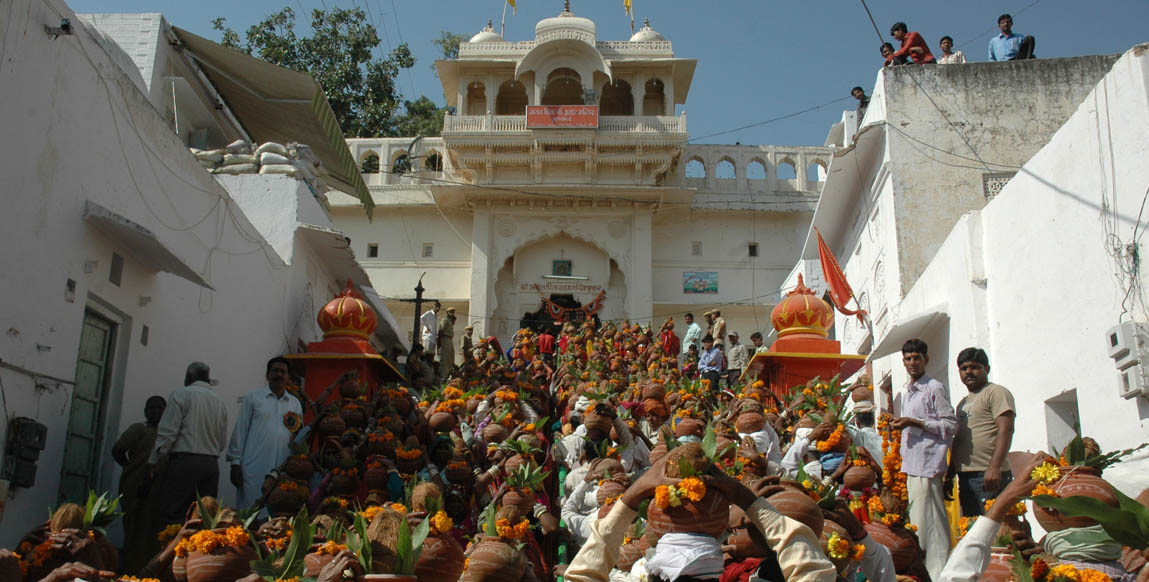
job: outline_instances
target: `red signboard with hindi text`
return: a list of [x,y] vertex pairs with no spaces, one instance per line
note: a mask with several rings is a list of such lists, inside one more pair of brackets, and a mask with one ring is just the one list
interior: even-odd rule
[[526,111],[527,117],[527,128],[598,128],[598,106],[590,105],[556,105],[554,106],[528,106]]

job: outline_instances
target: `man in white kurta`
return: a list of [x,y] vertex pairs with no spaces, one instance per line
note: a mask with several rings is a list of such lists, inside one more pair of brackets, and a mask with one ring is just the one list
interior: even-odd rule
[[433,307],[420,316],[420,340],[427,354],[433,359],[437,344],[438,323],[437,314],[442,306],[437,300]]
[[293,435],[285,423],[285,416],[291,412],[302,416],[302,408],[299,400],[285,390],[288,379],[288,360],[279,356],[268,362],[266,374],[268,385],[245,394],[242,398],[238,418],[232,433],[227,452],[227,460],[231,467],[231,483],[237,487],[237,498],[236,507],[240,509],[250,507],[262,494],[262,485],[267,475],[281,465],[288,458]]

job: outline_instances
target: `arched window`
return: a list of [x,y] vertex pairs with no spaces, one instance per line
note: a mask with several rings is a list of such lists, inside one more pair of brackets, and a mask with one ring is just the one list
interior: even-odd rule
[[731,160],[727,158],[723,158],[718,164],[715,170],[715,177],[718,179],[736,179],[736,170],[735,166]]
[[369,151],[362,157],[361,164],[361,173],[366,174],[372,174],[379,173],[380,169],[380,158],[378,154],[373,151]]
[[580,105],[584,104],[581,78],[577,72],[568,68],[559,68],[549,74],[546,87],[542,100],[542,105]]
[[392,163],[391,172],[395,174],[405,174],[410,172],[412,168],[409,156],[405,152],[395,157]]
[[821,160],[815,160],[807,167],[807,180],[810,182],[819,182],[824,179],[826,167]]
[[686,163],[685,170],[685,174],[687,178],[696,179],[702,179],[706,178],[706,168],[702,161],[698,159],[691,159]]
[[496,100],[496,115],[524,115],[528,102],[528,98],[525,86],[520,82],[512,80],[503,83],[499,88]]
[[601,115],[608,116],[630,116],[634,114],[634,100],[631,87],[626,81],[616,79],[604,86],[600,103]]
[[438,152],[433,152],[425,158],[424,164],[425,170],[436,172],[441,172],[443,168],[442,156]]
[[669,115],[665,110],[665,103],[664,86],[662,81],[656,78],[653,78],[645,83],[645,92],[643,102],[643,116],[656,116]]
[[785,158],[777,163],[777,180],[791,180],[796,179],[796,166],[794,162],[788,158]]
[[468,85],[467,92],[467,106],[466,115],[486,115],[486,102],[485,87],[483,83],[475,81]]
[[746,176],[748,180],[765,180],[767,176],[765,164],[760,160],[755,159],[748,164],[746,170]]

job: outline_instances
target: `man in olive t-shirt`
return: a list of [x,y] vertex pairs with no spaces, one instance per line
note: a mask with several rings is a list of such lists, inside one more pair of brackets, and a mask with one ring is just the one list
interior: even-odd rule
[[986,501],[994,498],[1012,479],[1007,459],[1014,430],[1015,407],[1013,395],[1005,387],[988,382],[989,362],[985,351],[979,348],[967,348],[958,353],[957,362],[961,379],[970,392],[956,406],[958,428],[952,445],[949,472],[945,491],[952,491],[952,479],[955,473],[959,480],[959,496],[962,515],[968,517],[984,515]]

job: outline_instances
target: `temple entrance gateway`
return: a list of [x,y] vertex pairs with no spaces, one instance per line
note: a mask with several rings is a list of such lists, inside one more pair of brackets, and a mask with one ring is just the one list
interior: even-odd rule
[[[550,324],[555,318],[547,314],[547,301],[562,309],[596,308],[594,315],[602,321],[626,318],[626,278],[615,261],[602,249],[592,243],[561,233],[520,246],[501,266],[495,282],[495,306],[487,329],[505,344],[519,328],[534,324]],[[575,314],[574,320],[585,318],[585,314]]]

